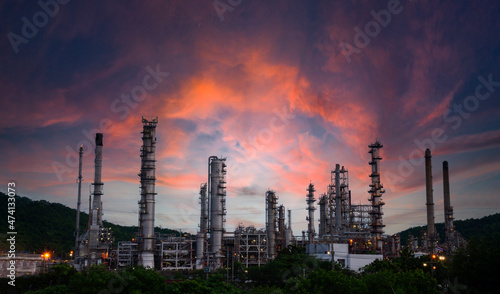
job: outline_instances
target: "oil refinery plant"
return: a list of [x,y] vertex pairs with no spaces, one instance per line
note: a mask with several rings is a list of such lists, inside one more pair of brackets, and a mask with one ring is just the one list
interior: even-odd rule
[[[154,231],[155,213],[156,193],[155,185],[156,177],[156,137],[157,117],[143,117],[142,146],[140,150],[141,163],[139,175],[140,180],[139,219],[138,232],[127,241],[118,242],[116,247],[112,246],[114,239],[112,229],[103,227],[103,208],[102,204],[103,190],[102,174],[103,134],[97,132],[95,140],[95,172],[89,204],[89,216],[87,230],[81,234],[77,225],[75,247],[74,267],[80,270],[91,265],[104,263],[115,269],[139,265],[160,270],[184,270],[203,269],[208,272],[226,266],[230,262],[237,261],[248,267],[262,265],[276,258],[280,251],[291,245],[305,247],[307,253],[322,259],[339,263],[354,270],[358,270],[377,259],[398,257],[401,250],[399,235],[388,236],[384,234],[383,208],[385,204],[382,197],[385,192],[381,178],[381,150],[384,146],[377,140],[368,146],[371,159],[368,164],[372,167],[369,176],[368,202],[364,204],[352,204],[348,169],[337,163],[331,173],[330,182],[322,193],[316,198],[316,187],[311,181],[305,190],[307,231],[303,231],[301,235],[293,235],[291,211],[279,204],[278,192],[271,190],[263,191],[262,195],[265,206],[265,228],[240,225],[232,232],[226,231],[226,189],[227,159],[209,155],[207,165],[207,181],[199,186],[200,212],[199,231],[192,236],[163,235]],[[450,201],[448,161],[443,161],[443,180],[445,223],[445,242],[440,244],[435,228],[432,179],[431,152],[428,148],[425,153],[427,228],[419,237],[409,236],[408,248],[421,254],[437,254],[450,255],[458,248],[464,246],[465,241],[453,226],[453,210]],[[81,171],[83,148],[80,148],[80,161],[78,181],[77,224],[79,220],[81,200]],[[316,209],[318,220],[314,221]]]

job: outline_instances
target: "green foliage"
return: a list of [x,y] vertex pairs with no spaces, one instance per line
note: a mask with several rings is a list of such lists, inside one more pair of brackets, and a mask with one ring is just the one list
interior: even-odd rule
[[386,271],[398,272],[405,271],[413,271],[419,269],[424,270],[423,263],[430,261],[428,256],[419,257],[417,258],[403,252],[400,257],[396,258],[392,260],[376,260],[370,264],[365,267],[363,271],[364,274],[370,274],[380,272],[385,270]]
[[104,266],[92,266],[89,271],[81,272],[71,278],[69,285],[70,291],[73,293],[82,294],[86,294],[97,293],[102,290],[111,289],[121,289],[122,285],[122,279],[118,279],[117,275],[112,272],[106,270]]
[[306,254],[304,248],[295,246],[289,246],[278,253],[277,257],[273,260],[264,265],[259,268],[255,267],[248,269],[248,275],[249,279],[259,284],[283,285],[285,281],[291,278],[305,275],[321,267],[326,268],[331,268],[331,263],[320,261],[314,257]]
[[[45,276],[57,276],[60,280],[54,280],[39,290],[29,293],[43,294],[50,293],[73,293],[77,294],[94,293],[162,293],[166,291],[165,279],[153,270],[145,269],[141,267],[130,269],[120,272],[106,270],[104,266],[94,266],[88,271],[77,273],[72,269],[65,267],[59,267],[52,273],[33,278],[41,279]],[[47,285],[55,284],[56,285],[47,287]]]
[[31,291],[27,292],[27,294],[63,294],[70,293],[69,287],[66,285],[57,285],[55,286],[51,286],[44,289],[33,292]]
[[256,294],[282,294],[286,292],[277,286],[262,285],[260,286],[254,287],[251,291],[251,293]]
[[284,289],[288,292],[299,293],[333,293],[331,294],[340,293],[351,293],[355,294],[358,293],[363,294],[369,292],[363,281],[352,276],[348,276],[341,272],[337,271],[326,271],[322,269],[317,269],[309,274],[306,278],[300,277],[296,277],[288,280]]
[[166,289],[167,293],[177,293],[181,294],[190,293],[198,294],[207,293],[219,294],[230,293],[243,293],[241,290],[230,284],[225,283],[225,276],[218,274],[212,274],[208,280],[209,281],[201,280],[187,280],[179,282],[175,282],[169,285],[167,285]]
[[475,293],[498,293],[498,273],[500,270],[500,248],[498,245],[500,242],[500,232],[496,231],[491,233],[488,237],[476,238],[471,239],[465,249],[459,250],[454,256],[450,268],[450,274],[453,278],[451,284],[455,285],[464,284],[468,287]]
[[[463,237],[467,239],[471,239],[475,237],[480,238],[484,236],[489,236],[493,232],[500,232],[500,213],[495,214],[478,219],[456,220],[454,223],[456,230],[460,232]],[[415,237],[420,237],[420,232],[423,230],[427,230],[427,226],[419,226],[410,228],[399,233],[402,245],[406,245],[409,235],[411,234]],[[436,223],[436,229],[440,237],[440,241],[444,243],[444,223]]]
[[199,294],[210,293],[210,289],[202,282],[194,280],[185,280],[187,281],[177,282],[167,286],[167,289],[168,293],[179,294],[190,293],[195,294]]

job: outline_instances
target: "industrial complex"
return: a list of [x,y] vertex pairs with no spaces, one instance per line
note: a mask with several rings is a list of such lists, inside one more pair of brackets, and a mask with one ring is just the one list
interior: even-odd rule
[[[81,233],[77,224],[74,263],[77,269],[82,269],[91,265],[105,263],[111,268],[122,268],[137,265],[160,270],[183,270],[204,269],[207,273],[236,261],[247,267],[262,265],[276,258],[280,251],[291,245],[305,247],[307,253],[322,259],[336,262],[355,271],[377,259],[398,257],[401,250],[399,235],[388,236],[384,232],[383,209],[384,205],[383,196],[385,192],[381,178],[381,150],[384,146],[377,140],[369,145],[371,173],[367,178],[368,195],[367,204],[352,204],[348,168],[337,163],[331,173],[331,180],[322,194],[317,196],[314,182],[305,187],[305,202],[307,230],[297,235],[292,230],[292,213],[279,203],[279,191],[262,191],[262,200],[265,204],[265,228],[240,225],[232,232],[226,231],[226,187],[227,159],[209,155],[207,165],[207,181],[199,185],[200,210],[199,232],[191,236],[160,234],[154,231],[156,191],[155,158],[157,117],[143,117],[142,146],[140,150],[141,163],[139,175],[140,181],[139,216],[138,232],[127,241],[118,242],[117,246],[113,247],[113,232],[108,228],[103,227],[102,216],[103,209],[102,154],[104,143],[103,134],[97,133],[95,139],[95,173],[89,205],[89,219],[86,231]],[[458,248],[464,246],[465,241],[455,229],[453,223],[453,209],[450,202],[450,196],[448,162],[443,161],[443,171],[445,223],[445,242],[440,244],[435,227],[432,176],[431,151],[427,148],[425,155],[427,230],[419,236],[410,236],[408,247],[414,252],[421,254],[435,254],[450,255]],[[83,151],[80,147],[80,165],[78,181],[77,221],[79,223],[81,199],[81,162]]]

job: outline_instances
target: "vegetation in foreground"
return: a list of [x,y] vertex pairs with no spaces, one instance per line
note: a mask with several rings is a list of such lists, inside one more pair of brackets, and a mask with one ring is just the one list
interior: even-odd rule
[[228,283],[231,279],[231,269],[221,269],[216,273],[210,274],[208,280],[202,271],[179,272],[172,276],[139,267],[127,269],[119,272],[106,270],[103,266],[94,266],[88,271],[79,273],[69,266],[63,264],[54,266],[51,272],[38,276],[17,278],[15,289],[7,285],[6,278],[1,281],[0,292],[5,293],[9,290],[14,290],[18,293],[34,293],[38,294],[63,293],[231,293],[375,293],[496,293],[496,278],[500,265],[500,248],[494,245],[500,241],[500,232],[488,238],[476,239],[471,240],[467,248],[458,252],[453,259],[431,263],[428,256],[414,258],[409,251],[403,251],[400,257],[393,260],[376,261],[368,266],[360,273],[345,269],[336,264],[335,272],[331,270],[331,263],[318,260],[305,254],[303,248],[289,247],[281,252],[275,260],[259,268],[246,269],[239,263],[235,264],[234,281]]

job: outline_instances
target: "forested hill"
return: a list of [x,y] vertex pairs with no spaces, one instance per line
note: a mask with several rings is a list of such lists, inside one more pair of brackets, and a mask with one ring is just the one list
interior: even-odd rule
[[[34,201],[26,197],[15,196],[15,215],[16,247],[17,252],[23,251],[40,253],[46,250],[50,251],[54,251],[55,256],[67,258],[71,250],[74,250],[76,210],[58,203],[52,203],[44,200]],[[0,191],[0,251],[4,251],[8,250],[7,237],[8,225],[8,196]],[[135,232],[138,232],[138,226],[122,226],[104,221],[104,226],[112,229],[115,237],[115,245],[120,241],[124,241],[131,240]],[[81,212],[80,217],[80,233],[86,232],[88,214]],[[155,228],[155,231],[165,234],[178,233],[177,231],[166,229]]]
[[[456,220],[454,222],[455,227],[459,232],[462,236],[469,240],[472,238],[480,238],[484,236],[489,236],[493,232],[500,232],[500,213],[495,214],[491,215],[478,219]],[[420,232],[423,230],[427,230],[427,226],[419,226],[410,228],[399,233],[400,235],[401,244],[406,245],[409,235],[411,234],[416,237],[420,237]],[[436,223],[436,229],[440,237],[441,242],[444,242],[444,223]]]

